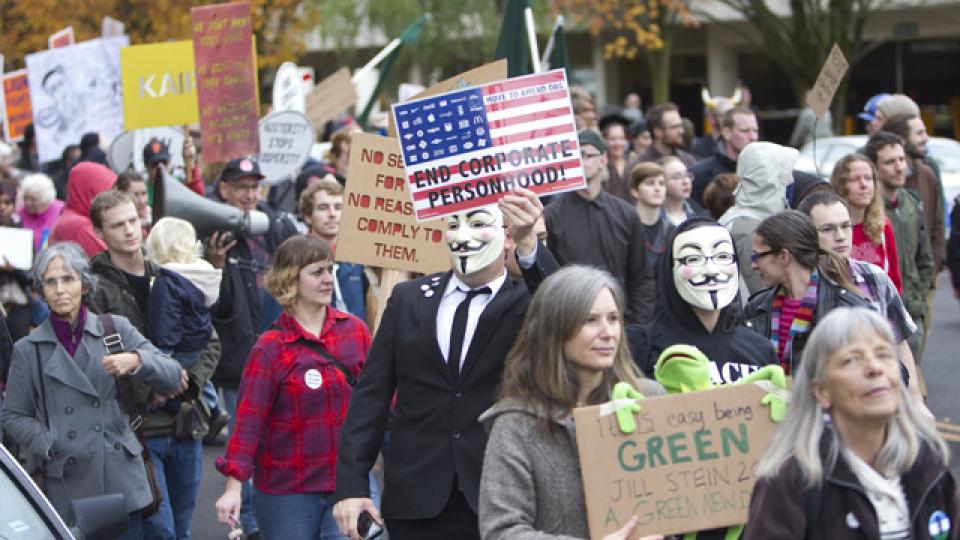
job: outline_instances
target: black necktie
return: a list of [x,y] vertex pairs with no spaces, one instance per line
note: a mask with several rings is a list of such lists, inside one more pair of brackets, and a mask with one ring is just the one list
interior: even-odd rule
[[457,307],[453,321],[447,363],[455,381],[459,377],[460,363],[465,336],[468,316],[470,304],[474,297],[480,294],[490,294],[492,290],[488,287],[485,287],[477,289],[466,291],[466,296]]

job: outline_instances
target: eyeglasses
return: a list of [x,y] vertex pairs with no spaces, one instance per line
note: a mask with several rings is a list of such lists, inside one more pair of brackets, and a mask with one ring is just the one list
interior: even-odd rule
[[600,153],[595,153],[581,152],[581,155],[582,159],[590,159],[602,156],[604,154]]
[[693,179],[694,176],[693,173],[688,171],[688,172],[671,175],[666,178],[673,180]]
[[852,228],[851,222],[847,221],[848,222],[839,223],[827,224],[817,227],[818,232],[825,234],[835,234],[838,230],[842,230],[845,232],[849,232]]
[[711,261],[715,264],[720,265],[728,265],[736,263],[736,255],[731,252],[722,252],[709,256],[698,254],[692,254],[676,258],[673,260],[680,263],[685,266],[696,267],[706,266],[707,261]]
[[762,258],[769,255],[777,253],[779,250],[772,249],[770,250],[760,252],[754,251],[751,252],[750,257],[751,262],[755,264]]

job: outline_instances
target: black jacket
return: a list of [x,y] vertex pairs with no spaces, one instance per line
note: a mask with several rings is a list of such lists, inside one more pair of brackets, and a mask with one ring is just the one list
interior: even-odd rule
[[[507,355],[519,333],[531,296],[527,287],[508,278],[480,316],[459,378],[454,381],[437,343],[436,326],[438,308],[452,272],[446,272],[403,282],[395,287],[384,312],[352,399],[342,431],[338,453],[335,500],[368,496],[368,474],[378,457],[392,399],[396,394],[395,414],[391,421],[389,453],[386,457],[382,513],[386,519],[418,519],[437,516],[444,508],[456,480],[469,505],[476,511],[478,503],[480,476],[487,436],[477,417],[493,405]],[[557,268],[547,249],[537,249],[537,260],[544,277]]]
[[693,175],[693,179],[691,195],[691,199],[700,205],[704,205],[703,195],[706,188],[709,184],[717,175],[727,173],[736,173],[736,160],[731,159],[727,156],[726,149],[726,141],[721,138],[716,144],[714,153],[709,157],[700,160],[692,167],[690,171]]
[[[223,270],[219,300],[212,313],[214,326],[220,336],[222,347],[222,355],[213,378],[217,385],[235,388],[239,386],[241,376],[248,354],[264,328],[273,321],[262,321],[261,312],[262,296],[257,284],[257,275],[267,271],[253,259],[244,234],[237,234],[237,244],[228,252]],[[288,214],[276,212],[261,202],[257,209],[267,214],[270,219],[269,229],[263,236],[266,252],[273,254],[284,240],[298,233]]]
[[[876,540],[880,538],[878,516],[860,483],[841,454],[832,470],[825,472],[824,482],[819,489],[806,489],[803,474],[795,458],[790,458],[775,477],[759,479],[752,493],[748,522],[742,536],[744,540],[814,539],[833,538]],[[942,537],[957,540],[960,536],[957,484],[952,474],[930,448],[924,445],[911,469],[901,477],[901,484],[907,501],[914,540],[932,539],[931,526],[940,522],[938,512],[950,520],[950,532]],[[831,436],[828,432],[821,441],[821,458],[826,460],[827,438]]]
[[[817,303],[812,321],[808,331],[795,336],[791,348],[791,358],[787,360],[787,364],[790,368],[789,373],[794,373],[793,366],[799,364],[807,340],[819,320],[835,307],[860,307],[871,308],[869,301],[834,282],[821,272],[818,293]],[[779,287],[774,287],[757,292],[751,297],[745,309],[744,314],[748,326],[769,341],[771,334],[771,306]]]
[[946,265],[950,270],[953,286],[955,290],[960,290],[960,197],[956,197],[954,201],[950,216],[951,229],[947,245],[947,256]]

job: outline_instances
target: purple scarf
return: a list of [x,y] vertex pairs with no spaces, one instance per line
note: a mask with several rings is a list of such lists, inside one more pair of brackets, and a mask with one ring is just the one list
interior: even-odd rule
[[76,329],[72,329],[69,322],[62,319],[51,313],[50,318],[51,324],[56,336],[71,357],[74,356],[82,338],[87,312],[85,306],[81,304],[77,319]]

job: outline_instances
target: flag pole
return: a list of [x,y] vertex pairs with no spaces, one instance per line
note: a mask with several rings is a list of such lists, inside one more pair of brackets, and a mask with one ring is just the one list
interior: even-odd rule
[[382,50],[376,55],[366,64],[355,72],[350,81],[355,85],[372,70],[383,61],[386,57],[400,46],[402,42],[399,37],[394,39]]
[[535,73],[540,72],[540,56],[538,52],[533,14],[533,11],[531,7],[527,7],[524,11],[528,41],[531,54],[531,61],[533,65],[533,72]]
[[555,43],[555,38],[558,28],[564,26],[564,18],[562,14],[557,16],[555,23],[551,31],[550,36],[544,50],[541,61],[541,68],[546,68],[553,67],[549,65],[549,58],[553,51]]

